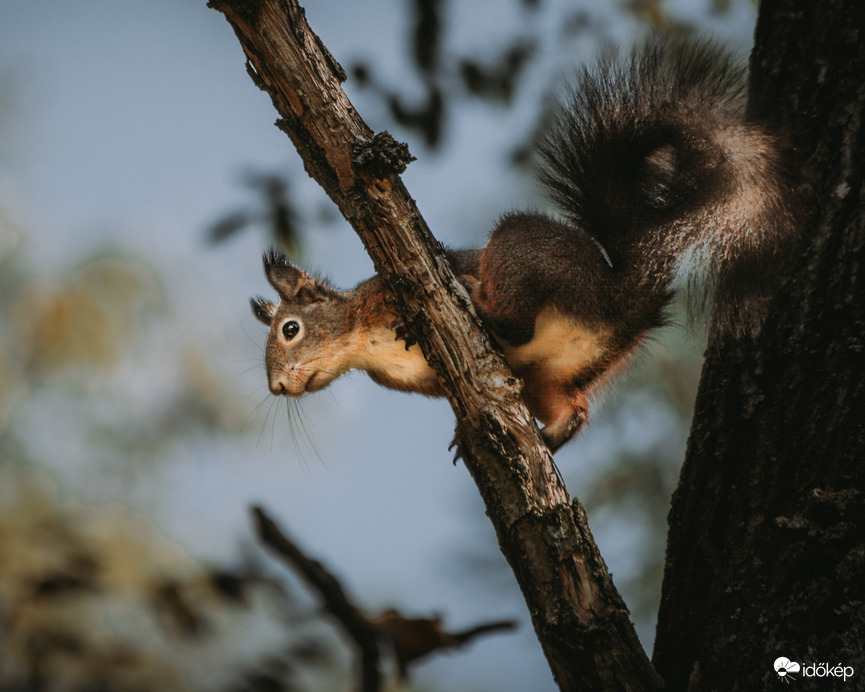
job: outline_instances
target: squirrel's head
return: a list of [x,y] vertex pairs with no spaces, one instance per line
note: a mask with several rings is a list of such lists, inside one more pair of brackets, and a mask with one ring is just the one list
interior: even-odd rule
[[266,277],[280,299],[279,307],[260,297],[251,300],[252,311],[258,319],[270,327],[265,358],[270,390],[275,395],[297,396],[321,389],[348,370],[343,354],[345,341],[349,332],[350,318],[344,309],[345,297],[323,281],[314,278],[293,266],[281,252],[272,249],[263,256]]

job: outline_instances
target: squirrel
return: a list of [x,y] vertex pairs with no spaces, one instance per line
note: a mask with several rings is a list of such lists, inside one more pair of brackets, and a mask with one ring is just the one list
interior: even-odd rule
[[[664,324],[679,272],[703,286],[693,303],[722,331],[751,329],[764,318],[768,292],[777,281],[777,268],[795,227],[790,180],[780,139],[746,116],[746,70],[712,41],[648,41],[622,61],[608,55],[593,69],[583,69],[539,144],[538,178],[562,213],[560,218],[534,211],[505,213],[483,249],[446,251],[455,272],[515,374],[523,380],[522,396],[531,414],[544,425],[541,434],[552,453],[574,437],[587,420],[588,396],[626,362],[654,329]],[[350,369],[365,370],[377,384],[437,397],[444,394],[436,376],[406,331],[385,284],[377,275],[345,293],[301,271],[275,250],[264,256],[266,278],[282,300],[278,307],[261,297],[251,300],[255,316],[271,328],[266,347],[266,365],[271,393],[293,397],[319,390]]]

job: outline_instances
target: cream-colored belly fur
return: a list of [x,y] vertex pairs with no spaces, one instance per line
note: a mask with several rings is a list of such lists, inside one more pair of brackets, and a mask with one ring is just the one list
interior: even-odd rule
[[515,372],[523,374],[530,370],[532,377],[549,384],[560,384],[571,381],[575,376],[603,357],[609,333],[605,330],[592,329],[550,306],[542,310],[536,318],[533,338],[525,344],[518,346],[511,346],[506,343],[501,344],[507,361]]
[[404,340],[396,340],[394,331],[383,327],[372,330],[365,335],[363,345],[358,348],[354,367],[365,370],[379,383],[392,388],[440,396],[442,392],[436,374],[429,366],[418,345],[412,345],[407,351]]

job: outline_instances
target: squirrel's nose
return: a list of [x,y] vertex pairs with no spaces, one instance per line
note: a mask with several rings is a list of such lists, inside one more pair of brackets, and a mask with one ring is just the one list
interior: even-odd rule
[[273,395],[278,396],[286,394],[286,389],[284,385],[281,381],[278,380],[270,382],[270,390]]

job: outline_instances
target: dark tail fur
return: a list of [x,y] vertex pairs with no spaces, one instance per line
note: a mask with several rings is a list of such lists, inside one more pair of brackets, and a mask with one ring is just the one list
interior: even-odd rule
[[584,70],[556,115],[554,125],[540,146],[539,178],[569,221],[590,234],[605,248],[614,269],[639,260],[645,280],[669,284],[679,267],[701,288],[691,293],[693,306],[711,306],[713,320],[725,329],[747,328],[762,317],[766,298],[775,282],[772,271],[793,234],[790,185],[776,138],[757,123],[746,120],[746,69],[712,42],[649,41],[622,61],[608,54],[595,68]]

